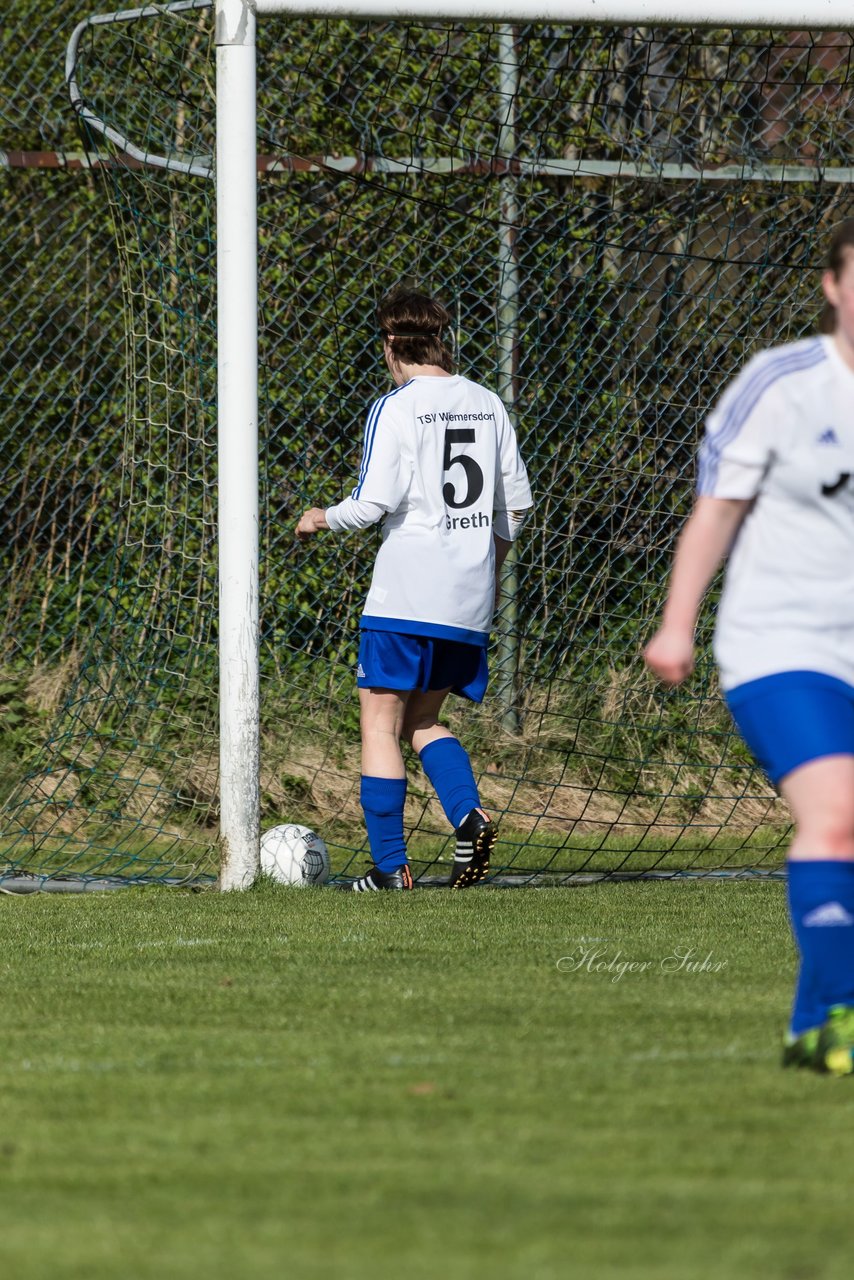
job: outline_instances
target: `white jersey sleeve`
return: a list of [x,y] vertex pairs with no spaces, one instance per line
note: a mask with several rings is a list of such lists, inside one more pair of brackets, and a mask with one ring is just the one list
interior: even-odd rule
[[521,532],[530,514],[531,508],[505,511],[495,511],[493,525],[494,534],[505,541],[514,542]]
[[347,497],[337,504],[325,510],[325,515],[330,529],[334,532],[347,532],[367,528],[379,522],[386,513],[386,508],[376,503]]
[[756,496],[773,455],[774,444],[786,415],[786,406],[781,394],[779,373],[770,353],[764,352],[750,361],[730,385],[708,419],[698,459],[697,496],[737,499],[749,499]]
[[500,410],[497,416],[497,463],[494,496],[494,527],[497,535],[511,541],[515,539],[524,522],[524,514],[534,505],[527,471],[519,449],[515,432],[503,403],[496,397]]

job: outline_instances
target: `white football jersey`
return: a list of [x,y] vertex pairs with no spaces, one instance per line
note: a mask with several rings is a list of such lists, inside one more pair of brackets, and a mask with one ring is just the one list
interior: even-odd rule
[[843,360],[832,336],[804,340],[765,351],[753,358],[729,387],[709,419],[699,458],[698,495],[722,498],[754,499],[730,553],[715,631],[715,652],[724,689],[786,669],[819,671],[854,683],[854,373]]
[[493,527],[496,512],[524,511],[533,505],[528,478],[506,410],[498,395],[462,376],[417,376],[377,400],[369,410],[361,468],[352,497],[325,512],[332,530],[365,526],[384,514],[382,538],[362,619],[362,627],[479,643],[486,642],[492,622],[495,586]]

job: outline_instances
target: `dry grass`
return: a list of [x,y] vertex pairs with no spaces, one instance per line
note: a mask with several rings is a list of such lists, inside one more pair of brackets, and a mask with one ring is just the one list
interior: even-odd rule
[[[788,809],[758,769],[750,767],[728,728],[726,708],[715,698],[693,704],[694,721],[676,741],[685,751],[684,762],[672,764],[654,755],[661,742],[673,744],[673,730],[666,721],[661,692],[643,669],[632,668],[612,671],[599,697],[589,693],[583,716],[556,709],[553,691],[529,690],[526,716],[521,732],[511,736],[500,725],[500,710],[488,704],[477,711],[455,700],[449,703],[448,725],[470,749],[483,803],[510,829],[521,834],[547,831],[565,835],[612,834],[639,840],[659,831],[669,839],[722,829],[742,837],[761,827],[785,827],[789,822]],[[306,735],[266,733],[263,752],[262,789],[271,819],[301,813],[318,824],[362,825],[358,788],[360,766],[358,741],[326,738],[322,730],[310,727]],[[446,833],[448,824],[414,755],[410,760],[406,820],[409,830]],[[616,745],[620,759],[609,758],[608,751]]]
[[62,704],[69,689],[77,677],[80,669],[80,653],[74,648],[59,662],[48,665],[36,665],[26,684],[26,700],[38,714],[55,715]]
[[[529,688],[521,732],[511,735],[501,725],[501,708],[489,703],[479,709],[452,699],[447,724],[470,750],[483,801],[510,833],[551,833],[551,837],[593,836],[639,842],[657,833],[670,842],[700,833],[746,837],[760,828],[782,829],[790,823],[787,808],[757,769],[750,767],[718,697],[665,696],[640,666],[610,671],[602,682],[568,692],[569,685]],[[216,744],[191,729],[182,744],[122,746],[106,732],[97,737],[98,711],[89,718],[97,732],[84,741],[75,721],[66,741],[55,731],[53,752],[19,788],[12,804],[30,831],[69,835],[104,820],[109,811],[122,826],[187,839],[215,832],[219,813],[219,764]],[[332,729],[324,723],[331,704],[314,705],[308,690],[297,715],[293,705],[269,708],[263,737],[260,779],[264,825],[299,819],[329,830],[361,832],[359,741],[355,729]],[[35,669],[26,684],[26,698],[42,714],[56,714],[79,672],[79,657],[72,651],[59,665]],[[406,821],[409,831],[447,835],[448,823],[414,755],[410,758]],[[111,672],[104,671],[105,702],[115,702]]]

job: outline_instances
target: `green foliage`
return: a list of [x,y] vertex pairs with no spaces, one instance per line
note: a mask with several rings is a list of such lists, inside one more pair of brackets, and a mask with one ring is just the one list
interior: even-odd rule
[[[519,553],[517,594],[499,626],[503,689],[517,685],[520,733],[508,732],[505,703],[459,719],[496,800],[521,830],[571,840],[643,829],[721,827],[726,801],[764,826],[771,800],[723,722],[706,661],[691,693],[664,698],[638,693],[630,675],[660,602],[673,537],[690,504],[693,457],[705,415],[727,377],[758,344],[801,336],[814,324],[813,277],[825,225],[849,211],[848,186],[747,181],[758,163],[833,165],[847,154],[852,114],[844,76],[849,37],[779,33],[442,23],[269,20],[259,24],[259,151],[277,162],[259,180],[262,395],[262,657],[268,773],[262,780],[265,816],[312,807],[320,817],[345,804],[335,771],[351,769],[356,712],[349,681],[374,538],[296,548],[292,529],[304,505],[336,501],[357,475],[367,404],[387,387],[372,320],[376,298],[403,279],[438,292],[453,308],[461,369],[495,386],[510,403],[534,483],[538,515]],[[66,777],[66,805],[17,789],[25,841],[51,823],[82,846],[88,829],[119,853],[150,840],[153,865],[163,866],[162,837],[210,836],[216,825],[216,487],[215,240],[212,182],[160,168],[127,166],[93,133],[86,146],[108,165],[95,172],[0,170],[0,270],[15,283],[4,314],[11,360],[0,419],[3,466],[0,657],[25,669],[58,666],[70,651],[82,659],[33,776]],[[77,80],[91,109],[146,148],[172,160],[210,160],[214,135],[211,11],[200,10],[98,26],[82,38]],[[3,148],[81,148],[63,80],[64,41],[86,13],[73,4],[12,0],[4,29],[16,51],[12,89],[0,113]],[[548,796],[574,789],[590,803],[557,814]],[[666,165],[706,167],[704,181],[673,180]],[[718,181],[715,165],[743,167],[745,181]]]
[[0,804],[4,804],[42,747],[50,722],[51,705],[39,697],[40,676],[44,675],[21,665],[0,667]]

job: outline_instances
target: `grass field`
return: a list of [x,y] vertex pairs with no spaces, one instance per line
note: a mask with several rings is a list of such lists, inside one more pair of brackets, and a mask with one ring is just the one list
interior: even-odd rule
[[270,886],[241,895],[158,890],[0,899],[3,1009],[0,1275],[11,1280],[227,1280],[317,1277],[497,1278],[828,1280],[850,1274],[853,1083],[779,1070],[778,1041],[788,1008],[794,965],[780,883],[601,884],[577,889],[359,896]]

